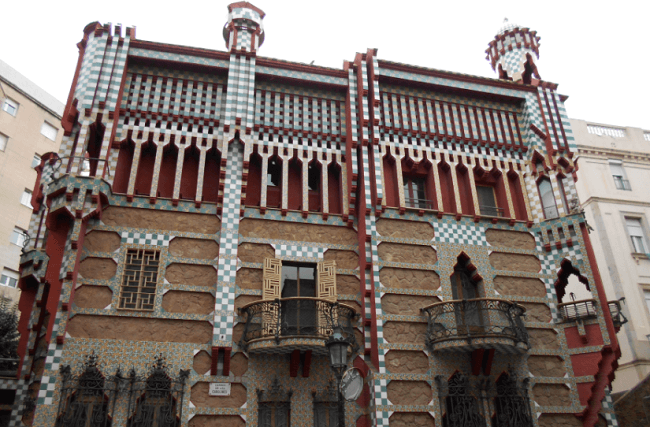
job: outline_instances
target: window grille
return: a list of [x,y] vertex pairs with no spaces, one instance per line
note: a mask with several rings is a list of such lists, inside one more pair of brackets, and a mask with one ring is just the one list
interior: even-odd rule
[[133,249],[128,249],[125,263],[119,302],[119,309],[144,310],[153,310],[156,293],[156,289],[158,274],[160,252],[155,250]]
[[604,135],[609,136],[616,138],[625,138],[626,134],[624,129],[609,127],[594,125],[587,125],[588,133],[593,134],[600,136]]
[[268,390],[257,390],[258,400],[258,427],[290,427],[291,423],[291,405],[290,400],[293,393],[291,389],[285,390],[279,383],[276,377],[271,384]]

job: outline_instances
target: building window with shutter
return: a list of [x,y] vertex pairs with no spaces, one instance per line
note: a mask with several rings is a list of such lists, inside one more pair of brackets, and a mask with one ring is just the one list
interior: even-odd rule
[[122,309],[150,311],[154,310],[154,303],[156,294],[158,274],[160,255],[160,251],[140,249],[128,249],[125,262],[118,308]]
[[648,248],[647,243],[641,222],[641,218],[630,218],[626,217],[626,227],[632,243],[633,249],[635,253],[648,253]]
[[619,161],[614,161],[610,160],[609,162],[610,170],[617,190],[622,190],[631,191],[631,186],[629,180],[626,179],[626,175],[621,162]]
[[553,219],[559,216],[556,204],[555,197],[550,180],[545,177],[538,181],[538,186],[539,194],[542,204],[545,219]]

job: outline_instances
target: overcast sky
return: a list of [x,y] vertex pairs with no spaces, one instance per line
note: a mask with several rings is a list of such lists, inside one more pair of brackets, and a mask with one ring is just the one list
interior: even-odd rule
[[[507,16],[510,21],[537,31],[541,41],[538,69],[544,80],[558,83],[560,93],[568,95],[567,108],[570,117],[605,124],[640,127],[650,131],[649,32],[650,2],[646,0],[590,1],[417,1],[380,2],[376,1],[293,1],[257,0],[252,3],[266,12],[264,22],[266,40],[258,55],[339,68],[344,60],[353,60],[355,53],[376,47],[380,59],[488,77],[496,77],[485,57],[485,50]],[[66,102],[78,55],[76,43],[80,41],[85,24],[96,21],[137,27],[138,39],[225,51],[221,30],[227,19],[227,5],[233,1],[203,1],[185,0],[176,4],[171,2],[130,0],[96,1],[23,1],[4,1],[1,14],[0,58],[61,101]]]

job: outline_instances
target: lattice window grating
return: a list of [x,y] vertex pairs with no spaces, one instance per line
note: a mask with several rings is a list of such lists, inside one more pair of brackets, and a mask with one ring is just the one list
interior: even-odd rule
[[159,264],[160,252],[155,250],[133,249],[128,249],[125,264],[119,301],[119,309],[142,310],[152,311],[154,307]]

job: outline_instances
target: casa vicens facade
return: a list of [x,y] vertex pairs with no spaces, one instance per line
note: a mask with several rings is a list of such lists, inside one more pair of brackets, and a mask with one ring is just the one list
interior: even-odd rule
[[[582,214],[576,208],[574,142],[558,85],[541,80],[536,65],[540,37],[527,28],[507,24],[488,45],[488,59],[500,78],[488,79],[381,60],[376,49],[355,54],[339,70],[261,57],[264,12],[247,2],[231,3],[225,30],[226,51],[207,50],[138,40],[134,29],[91,23],[84,29],[78,65],[62,122],[65,134],[60,153],[47,154],[41,164],[28,247],[21,266],[21,366],[17,378],[11,425],[58,426],[334,426],[343,412],[346,426],[571,426],[616,425],[607,397],[620,353],[615,331],[623,321],[616,304],[605,297]],[[363,392],[340,411],[329,351],[335,336],[347,347],[347,366],[357,368],[363,379]],[[592,291],[593,299],[572,303],[564,289],[572,275]]]

